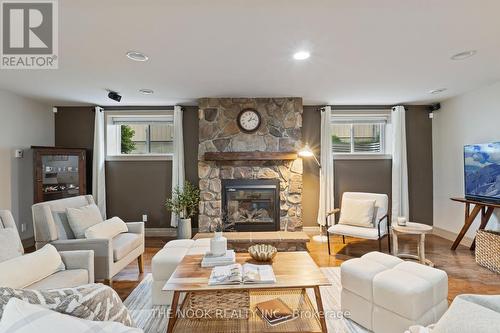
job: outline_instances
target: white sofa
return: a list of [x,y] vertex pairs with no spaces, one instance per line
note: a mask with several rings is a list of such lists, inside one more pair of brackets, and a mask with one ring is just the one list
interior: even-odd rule
[[152,292],[152,299],[153,305],[170,305],[171,303],[173,293],[168,291],[163,291],[162,289],[165,284],[173,273],[180,262],[181,262],[185,255],[194,255],[206,253],[210,248],[210,238],[205,239],[191,240],[192,239],[177,240],[169,241],[160,251],[156,253],[152,259],[152,273],[153,277]]
[[[59,288],[70,288],[95,282],[94,281],[93,251],[65,251],[59,253],[66,269],[55,273],[41,280],[33,279],[33,283],[25,287],[27,289],[35,289],[39,290]],[[10,211],[4,210],[0,210],[0,228],[11,228],[15,231],[14,235],[17,236],[15,242],[17,243],[16,250],[19,255],[23,255],[24,251],[14,220]],[[0,244],[0,251],[5,251],[4,244]],[[2,271],[1,274],[9,274],[9,271]]]
[[94,203],[94,198],[90,195],[86,195],[39,203],[32,206],[33,220],[35,232],[35,244],[37,249],[47,244],[51,244],[60,251],[91,250],[94,252],[94,257],[95,279],[100,280],[104,279],[107,284],[111,285],[113,276],[119,272],[134,260],[138,259],[139,270],[142,274],[143,266],[142,256],[144,252],[144,222],[131,222],[127,223],[128,232],[119,234],[112,239],[76,239],[68,223],[66,212],[66,208],[80,208]]
[[418,326],[412,326],[404,333],[496,333],[500,332],[500,295],[485,295],[463,294],[455,297],[449,308],[437,323],[428,327]]
[[413,262],[404,261],[397,257],[378,252],[371,252],[359,258],[348,260],[341,265],[341,282],[342,286],[341,299],[341,305],[342,311],[350,311],[351,319],[366,328],[376,333],[399,333],[403,332],[412,325],[428,325],[436,322],[447,309],[448,281],[447,275],[444,271]]

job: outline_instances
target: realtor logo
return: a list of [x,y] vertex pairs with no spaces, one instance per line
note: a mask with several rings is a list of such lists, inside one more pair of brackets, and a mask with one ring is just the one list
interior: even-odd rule
[[2,46],[0,68],[5,69],[58,69],[57,10],[57,3],[55,0],[39,1],[10,1],[6,0],[1,2],[1,13],[0,17],[2,22],[1,45]]

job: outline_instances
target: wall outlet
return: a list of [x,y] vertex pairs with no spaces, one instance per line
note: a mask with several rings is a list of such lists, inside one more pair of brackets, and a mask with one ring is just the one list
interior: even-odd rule
[[145,214],[143,215],[142,216],[142,220],[143,222],[147,222],[148,218],[149,217]]
[[24,151],[21,149],[16,149],[15,152],[15,158],[23,158],[24,155]]
[[21,225],[21,231],[22,233],[26,232],[26,224],[24,223],[22,224]]

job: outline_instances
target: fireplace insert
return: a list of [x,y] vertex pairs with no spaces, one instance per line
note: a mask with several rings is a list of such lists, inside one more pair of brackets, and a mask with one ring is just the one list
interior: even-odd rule
[[280,185],[279,180],[257,179],[249,180],[243,179],[229,180],[222,180],[222,206],[225,216],[225,229],[237,231],[280,231],[280,200],[279,193]]

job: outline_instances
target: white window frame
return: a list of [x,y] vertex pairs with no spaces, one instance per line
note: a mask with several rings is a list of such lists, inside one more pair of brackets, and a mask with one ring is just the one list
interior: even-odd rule
[[[388,132],[392,130],[392,126],[390,122],[390,110],[378,110],[375,112],[370,112],[365,110],[359,111],[354,110],[344,111],[338,111],[332,110],[331,119],[331,124],[351,124],[350,135],[351,152],[341,153],[332,151],[333,160],[354,159],[391,159],[392,157],[390,153],[390,143]],[[380,152],[354,152],[354,124],[375,124],[380,123],[380,144],[381,148]]]
[[[113,118],[118,118],[124,121],[129,120],[146,121],[151,118],[151,122],[158,121],[164,121],[173,122],[173,110],[155,111],[138,110],[116,111],[115,110],[109,111],[105,111],[105,139],[106,161],[169,161],[173,159],[173,153],[159,154],[121,154],[121,147],[117,146],[121,143],[121,132],[114,129],[118,128],[113,123]],[[109,145],[112,145],[114,141],[116,145],[113,152],[108,151]],[[115,136],[113,141],[109,142],[108,134]]]

